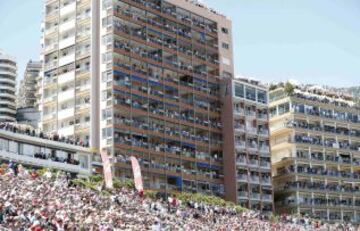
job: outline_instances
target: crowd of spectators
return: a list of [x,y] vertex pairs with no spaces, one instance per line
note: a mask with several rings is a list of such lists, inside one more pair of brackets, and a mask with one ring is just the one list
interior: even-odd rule
[[41,176],[34,171],[25,169],[18,165],[12,165],[7,169],[3,169],[0,179],[0,230],[102,230],[152,230],[156,231],[165,230],[273,230],[281,231],[299,230],[358,230],[355,226],[348,224],[327,224],[304,217],[297,217],[286,215],[281,216],[276,220],[269,221],[269,217],[253,211],[239,212],[231,208],[212,206],[190,201],[182,202],[175,197],[166,199],[152,199],[125,188],[118,189],[106,194],[99,191],[91,190],[83,187],[75,186],[66,174],[60,172],[56,173],[46,172]]
[[51,153],[38,152],[40,153],[35,153],[34,156],[36,158],[45,160],[49,160],[57,162],[70,164],[75,165],[79,165],[80,163],[79,161],[73,158],[68,158],[60,157],[49,154]]
[[12,123],[0,123],[0,129],[13,132],[16,133],[28,135],[33,137],[60,142],[66,143],[68,144],[80,146],[85,147],[89,147],[89,142],[85,142],[79,139],[73,140],[75,139],[66,138],[57,134],[52,135],[50,136],[40,131],[40,132],[27,126],[25,128],[24,126]]

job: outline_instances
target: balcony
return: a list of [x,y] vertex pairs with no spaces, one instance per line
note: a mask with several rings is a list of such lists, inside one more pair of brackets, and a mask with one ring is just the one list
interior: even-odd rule
[[57,68],[58,64],[58,61],[57,60],[53,60],[48,62],[46,62],[44,67],[45,71],[50,70]]
[[71,89],[61,92],[58,93],[58,100],[59,102],[63,102],[71,99],[74,99],[75,97],[74,89]]
[[239,141],[235,142],[235,149],[237,150],[241,150],[246,149],[246,146],[245,142],[244,142]]
[[249,111],[247,110],[245,114],[248,118],[249,116],[249,119],[256,119],[256,112],[254,111]]
[[243,158],[237,158],[236,160],[236,164],[239,165],[247,165],[247,162],[245,157]]
[[251,127],[247,127],[246,130],[247,133],[253,135],[257,135],[258,134],[258,130],[255,128]]
[[268,119],[268,115],[266,114],[262,114],[258,113],[257,116],[257,117],[259,120],[263,120],[267,121]]
[[262,177],[261,181],[263,185],[264,184],[267,185],[271,185],[272,181],[271,183],[271,178],[269,177]]
[[67,108],[69,109],[64,109],[58,112],[58,119],[61,120],[71,117],[75,116],[74,115],[74,108]]
[[60,58],[59,61],[59,66],[63,66],[71,63],[75,61],[75,53],[71,54],[70,54]]
[[260,200],[260,193],[251,192],[250,196],[251,194],[251,200]]
[[245,125],[241,124],[235,124],[234,128],[235,130],[235,132],[245,132]]
[[43,102],[46,104],[46,103],[53,102],[55,103],[57,99],[57,94],[56,93],[48,96],[44,96]]
[[247,191],[238,191],[238,198],[241,199],[248,199],[248,195],[249,195]]
[[255,183],[259,183],[259,177],[257,176],[250,176],[250,182]]
[[58,77],[58,84],[60,84],[60,85],[65,83],[70,82],[75,80],[75,71],[71,71],[63,74],[60,74]]
[[234,109],[234,115],[237,116],[244,116],[245,114],[245,113],[244,109],[241,109],[237,108],[239,109]]
[[62,23],[61,25],[60,23],[59,29],[59,33],[64,33],[62,32],[68,31],[72,29],[75,29],[76,23],[76,22],[75,18],[74,18],[70,20]]
[[45,30],[45,36],[48,36],[56,32],[58,32],[58,28],[60,27],[57,26],[52,26],[46,29]]
[[258,145],[257,144],[249,143],[248,142],[248,146],[247,146],[249,151],[257,152],[258,150]]
[[50,112],[52,113],[48,113],[43,115],[43,119],[44,121],[51,120],[56,118],[56,112]]
[[73,1],[73,2],[65,6],[60,9],[60,16],[63,16],[71,13],[76,11],[76,1]]
[[49,53],[57,49],[58,48],[58,44],[56,43],[52,43],[54,44],[51,44],[45,47],[44,50],[45,53]]
[[70,46],[75,44],[75,36],[73,36],[60,40],[59,45],[59,49],[62,49]]
[[260,163],[260,167],[263,168],[270,169],[271,164],[268,162],[261,161]]
[[[68,126],[63,128],[58,129],[58,133],[60,137],[61,136],[67,137],[73,135],[75,130],[74,129],[74,125],[70,125],[72,126]],[[60,113],[59,114],[60,116]]]
[[249,165],[253,167],[258,167],[259,165],[259,161],[255,159],[250,159],[249,161]]
[[237,181],[246,182],[248,181],[248,176],[245,174],[237,174]]
[[268,201],[272,201],[272,195],[270,194],[262,194],[262,200]]

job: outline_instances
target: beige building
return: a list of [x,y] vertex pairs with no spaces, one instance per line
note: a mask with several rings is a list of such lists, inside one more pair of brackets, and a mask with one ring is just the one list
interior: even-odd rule
[[275,207],[277,212],[285,213],[307,214],[319,219],[330,222],[360,222],[360,195],[359,191],[360,181],[360,107],[353,102],[352,97],[313,86],[292,85],[288,83],[275,86],[270,92],[270,122],[273,181],[275,192]]

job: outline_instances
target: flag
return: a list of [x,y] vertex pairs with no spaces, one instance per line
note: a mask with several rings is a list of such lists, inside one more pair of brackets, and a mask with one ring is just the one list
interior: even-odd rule
[[140,166],[137,159],[133,156],[130,157],[130,158],[132,166],[134,178],[135,187],[139,193],[143,191],[143,185],[141,171]]
[[106,188],[111,189],[113,188],[112,174],[110,161],[108,156],[105,150],[101,152],[101,157],[103,165],[103,171],[106,187]]

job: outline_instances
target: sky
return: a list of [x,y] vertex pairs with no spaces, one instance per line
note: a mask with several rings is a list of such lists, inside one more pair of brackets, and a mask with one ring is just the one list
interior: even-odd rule
[[[360,1],[356,0],[255,0],[200,0],[233,20],[233,32],[235,75],[248,77],[266,82],[274,82],[288,80],[296,80],[300,82],[343,87],[360,86]],[[25,65],[29,59],[38,59],[40,54],[40,24],[42,16],[43,0],[0,0],[0,48],[17,58],[19,65],[19,78],[22,78]]]

